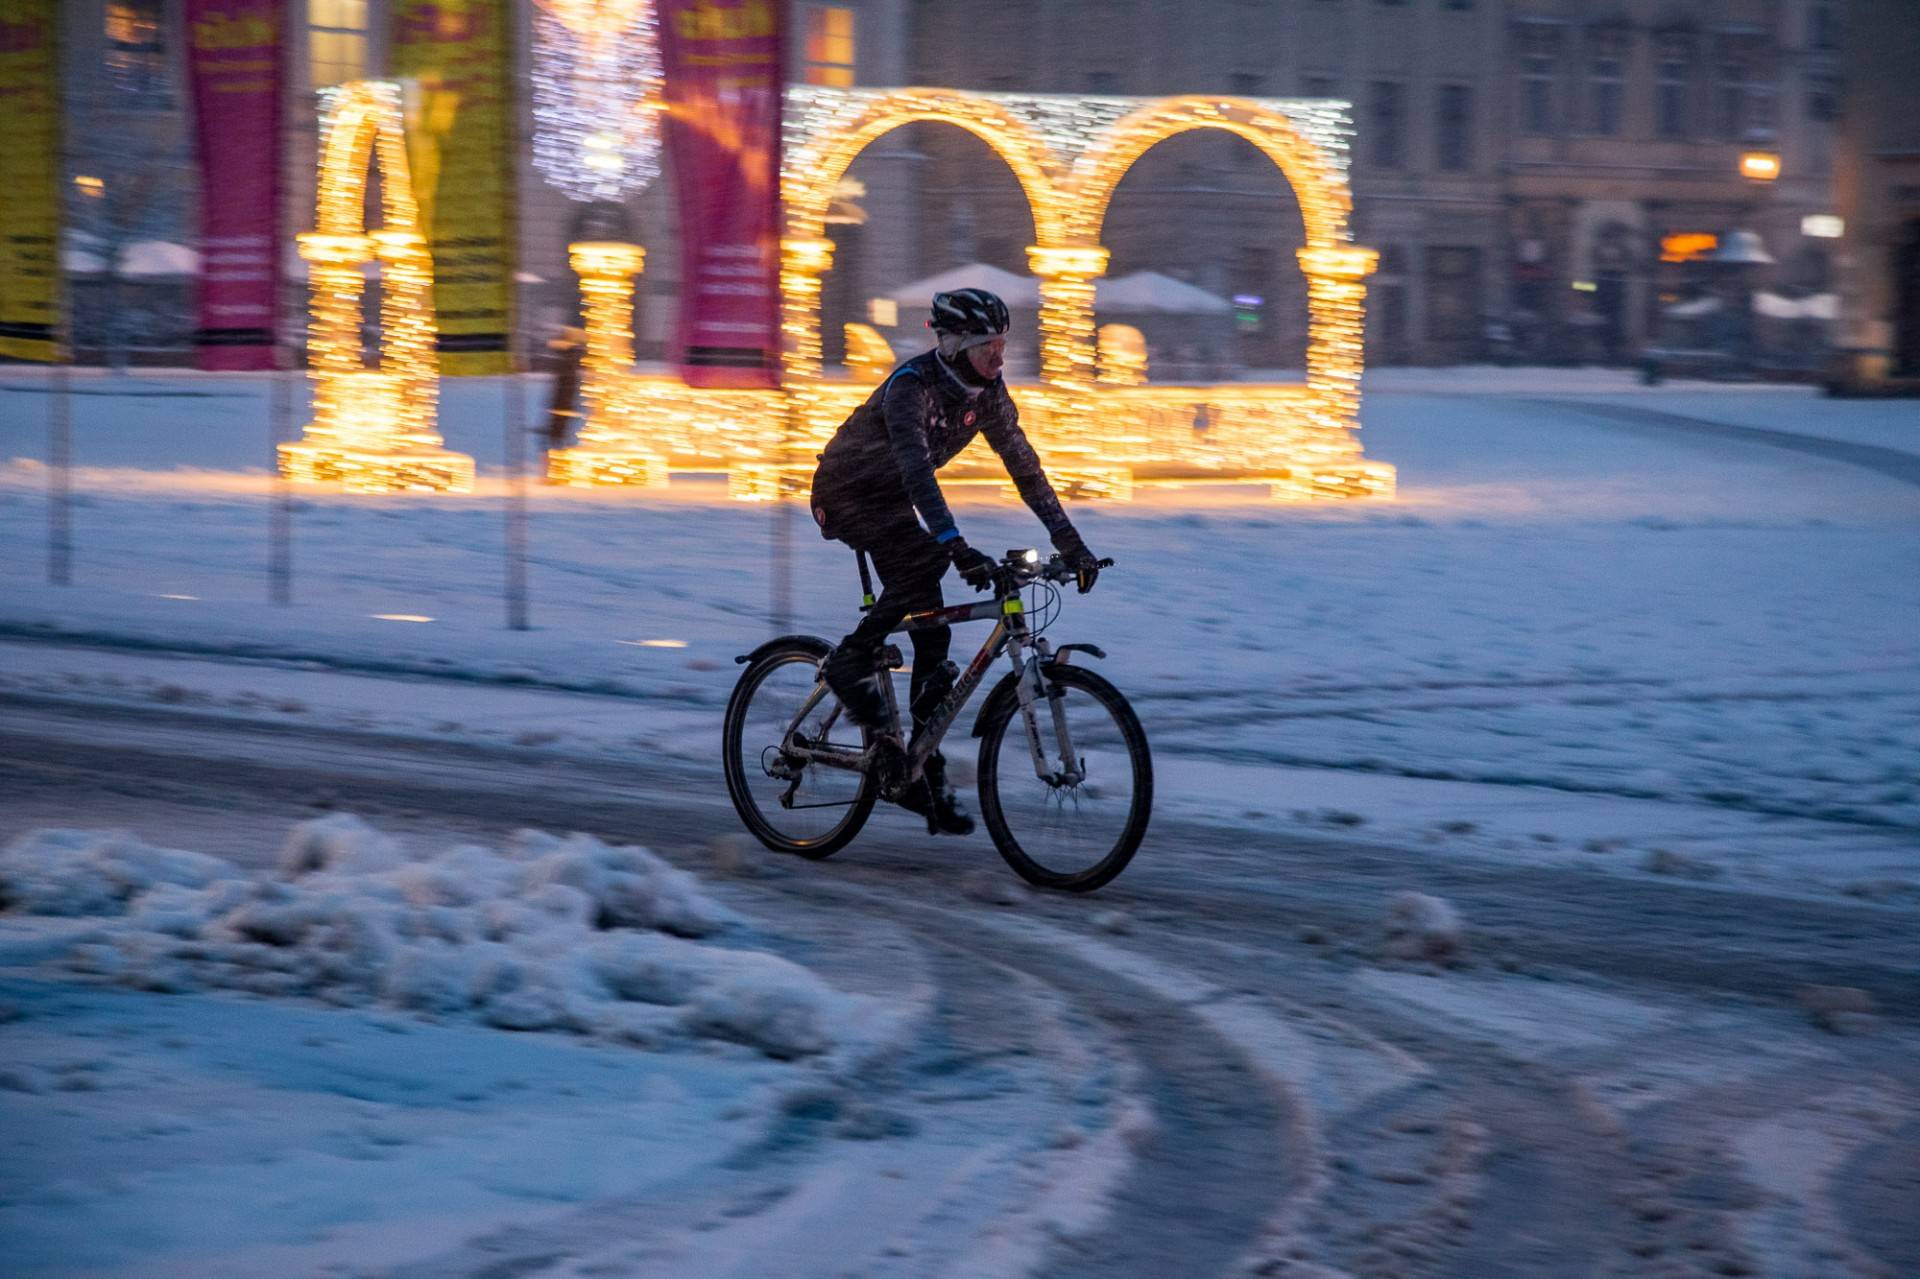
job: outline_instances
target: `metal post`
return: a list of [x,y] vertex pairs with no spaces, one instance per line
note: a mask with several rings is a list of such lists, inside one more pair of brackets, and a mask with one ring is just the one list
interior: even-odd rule
[[[61,257],[61,243],[65,227],[69,186],[70,108],[74,97],[57,86],[53,96],[55,208],[52,254],[55,274],[54,307],[48,413],[49,517],[48,578],[51,585],[70,586],[72,573],[70,367],[75,354],[71,294]],[[65,84],[66,43],[59,5],[53,9],[56,86]]]
[[[508,255],[506,339],[508,369],[503,393],[506,464],[508,475],[506,535],[506,592],[507,624],[511,631],[529,630],[528,523],[525,446],[527,430],[524,391],[521,375],[520,311],[518,274],[520,261],[520,144],[522,135],[520,117],[518,38],[506,40],[506,111],[508,184],[511,204],[511,251]],[[514,22],[512,16],[503,16],[502,23]]]
[[62,586],[71,585],[72,540],[71,517],[71,439],[69,390],[71,349],[65,341],[56,342],[55,363],[51,372],[48,414],[49,516],[49,547],[48,576],[50,584]]
[[507,505],[507,575],[506,579],[507,621],[510,630],[529,630],[529,588],[527,567],[528,521],[525,447],[527,428],[525,423],[524,392],[518,366],[518,346],[509,324],[509,369],[504,397],[505,403],[506,461],[509,485]]
[[774,635],[792,632],[792,590],[793,512],[787,484],[786,467],[791,449],[796,398],[790,394],[785,397],[781,443],[776,458],[773,480],[773,519],[771,569],[771,621]]
[[285,366],[284,344],[276,343],[276,367],[270,375],[269,438],[270,497],[269,510],[269,558],[270,602],[282,606],[291,604],[292,558],[291,549],[292,517],[291,485],[280,462],[280,445],[289,439],[288,425],[291,414],[291,381],[294,374]]

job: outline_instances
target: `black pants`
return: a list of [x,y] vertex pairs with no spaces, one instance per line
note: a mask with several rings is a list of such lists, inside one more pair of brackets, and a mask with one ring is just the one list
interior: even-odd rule
[[[816,499],[815,514],[823,533],[869,555],[883,587],[874,605],[841,644],[874,652],[908,613],[938,608],[944,603],[940,583],[950,563],[946,550],[923,528],[905,501],[882,501],[870,504]],[[910,631],[914,657],[910,699],[917,699],[925,684],[947,659],[951,640],[951,627],[942,626]]]

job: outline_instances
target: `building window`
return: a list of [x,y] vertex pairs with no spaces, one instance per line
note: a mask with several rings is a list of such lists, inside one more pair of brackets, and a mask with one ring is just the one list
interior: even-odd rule
[[1261,93],[1263,85],[1263,77],[1255,73],[1234,73],[1230,78],[1231,93],[1236,96],[1256,97]]
[[1620,130],[1626,33],[1616,28],[1594,30],[1589,33],[1589,49],[1587,93],[1587,132],[1599,136],[1615,136]]
[[1333,98],[1338,96],[1336,81],[1333,77],[1318,75],[1307,75],[1302,78],[1302,95],[1311,98]]
[[163,17],[161,0],[115,0],[105,5],[103,34],[105,65],[109,87],[143,105],[165,106],[168,89]]
[[1809,119],[1816,122],[1829,123],[1838,121],[1840,117],[1840,83],[1837,77],[1830,75],[1816,75],[1810,78],[1806,101],[1806,112]]
[[1375,168],[1398,169],[1404,164],[1403,130],[1404,126],[1404,85],[1394,81],[1374,81],[1370,88],[1370,119],[1371,161]]
[[367,70],[367,0],[311,0],[308,6],[309,24],[309,68],[312,87],[317,89],[363,78]]
[[1814,0],[1809,13],[1808,44],[1815,51],[1834,51],[1840,47],[1840,23],[1835,0]]
[[1458,173],[1470,169],[1472,164],[1472,87],[1467,85],[1442,85],[1439,90],[1436,130],[1436,148],[1439,169]]
[[851,8],[813,6],[807,12],[805,81],[810,84],[833,87],[852,87],[855,82],[855,14]]
[[1739,141],[1749,130],[1769,128],[1773,126],[1775,87],[1761,71],[1761,52],[1756,38],[1742,34],[1724,37],[1717,52],[1715,73],[1714,124],[1716,136],[1726,140]]
[[1548,136],[1556,132],[1555,92],[1558,73],[1558,32],[1552,29],[1533,28],[1523,31],[1520,65],[1521,78],[1520,107],[1522,133]]
[[1690,40],[1682,36],[1668,36],[1662,38],[1658,51],[1656,94],[1656,133],[1662,139],[1681,139],[1691,136],[1691,90],[1694,51]]
[[1429,246],[1426,250],[1426,335],[1429,340],[1461,342],[1478,340],[1480,336],[1480,307],[1479,302],[1480,250],[1473,247]]

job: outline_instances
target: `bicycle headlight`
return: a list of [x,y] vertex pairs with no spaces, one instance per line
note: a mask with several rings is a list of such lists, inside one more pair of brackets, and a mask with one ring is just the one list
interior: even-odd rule
[[1040,557],[1037,549],[1025,549],[1016,553],[1016,559],[1028,565],[1034,565],[1038,563]]

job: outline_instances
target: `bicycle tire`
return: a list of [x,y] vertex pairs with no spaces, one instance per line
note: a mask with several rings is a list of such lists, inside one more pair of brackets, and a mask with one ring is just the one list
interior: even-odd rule
[[[1066,871],[1052,869],[1013,831],[1002,795],[999,751],[1010,726],[1020,721],[1018,700],[1009,699],[992,708],[992,718],[981,725],[978,784],[982,818],[998,851],[1017,874],[1036,886],[1078,892],[1093,891],[1110,882],[1128,866],[1143,839],[1150,818],[1152,794],[1152,759],[1143,727],[1122,693],[1103,677],[1085,668],[1055,664],[1044,668],[1045,678],[1065,688],[1085,693],[1109,717],[1125,748],[1131,785],[1129,807],[1110,847],[1083,869]],[[1030,759],[1023,742],[1018,758]],[[1022,785],[1037,779],[1023,777],[1017,784]]]
[[[820,777],[844,778],[855,787],[839,821],[816,834],[789,834],[775,818],[788,810],[780,808],[775,798],[770,808],[755,792],[756,771],[764,781],[778,781],[759,769],[765,751],[777,747],[777,741],[746,741],[748,719],[756,698],[772,676],[803,662],[810,673],[818,670],[819,654],[811,644],[797,641],[767,650],[742,673],[731,696],[723,722],[723,764],[729,796],[748,831],[769,849],[817,860],[827,858],[850,842],[865,824],[877,800],[877,787],[870,776],[837,770],[818,769]],[[784,722],[780,708],[775,707],[766,722]],[[868,745],[871,736],[861,729],[862,746]],[[779,788],[765,788],[770,799]],[[799,710],[796,703],[784,718]]]

